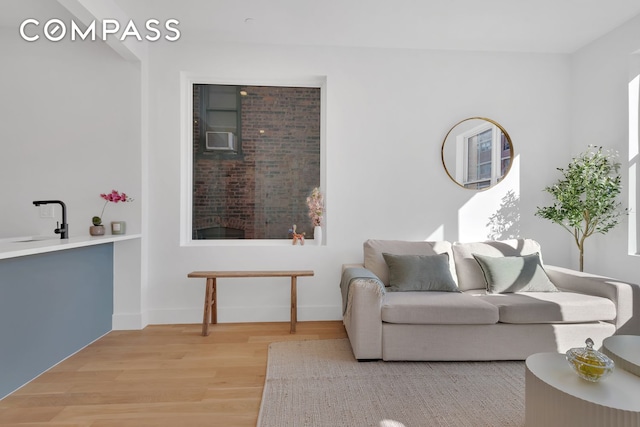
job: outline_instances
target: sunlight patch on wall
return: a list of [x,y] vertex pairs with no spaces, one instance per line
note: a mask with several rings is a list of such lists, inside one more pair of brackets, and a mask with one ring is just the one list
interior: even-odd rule
[[490,240],[501,240],[520,237],[520,168],[519,155],[515,155],[509,174],[499,184],[485,191],[478,192],[458,210],[458,240],[464,242]]
[[440,225],[437,229],[432,232],[425,240],[426,241],[440,241],[445,240],[444,235],[444,225]]

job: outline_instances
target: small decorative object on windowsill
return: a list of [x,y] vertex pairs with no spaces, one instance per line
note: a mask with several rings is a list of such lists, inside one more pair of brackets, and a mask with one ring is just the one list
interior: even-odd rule
[[111,224],[111,234],[114,235],[119,235],[126,234],[126,222],[124,221],[112,221]]
[[313,238],[316,245],[321,245],[323,236],[322,230],[322,226],[324,211],[324,204],[323,195],[318,187],[317,187],[312,190],[311,195],[306,200],[309,211],[309,216],[314,227],[314,234]]
[[290,230],[289,228],[289,234],[293,235],[292,236],[292,245],[296,245],[299,241],[300,245],[304,245],[305,239],[305,233],[297,233],[296,230],[297,227],[295,223]]
[[320,246],[322,243],[322,227],[319,225],[318,225],[314,227],[314,234],[313,238],[316,246]]
[[[92,219],[93,226],[91,226],[89,231],[91,236],[100,236],[105,234],[105,228],[102,224],[102,217],[106,207],[109,202],[117,203],[122,202],[131,202],[135,199],[131,198],[124,193],[120,193],[113,189],[112,192],[107,194],[100,194],[100,197],[105,200],[102,211],[100,216],[94,216]],[[112,234],[124,234],[126,225],[124,221],[113,221],[111,224]]]

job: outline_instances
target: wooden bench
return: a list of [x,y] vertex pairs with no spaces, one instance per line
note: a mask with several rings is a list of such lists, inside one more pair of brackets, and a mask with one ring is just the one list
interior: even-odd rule
[[295,270],[291,271],[195,271],[188,274],[188,278],[206,278],[206,283],[202,335],[206,337],[209,333],[209,324],[217,324],[217,292],[216,287],[218,278],[241,278],[264,277],[291,277],[291,304],[290,333],[296,333],[297,311],[297,278],[305,276],[313,276],[314,272],[310,270]]

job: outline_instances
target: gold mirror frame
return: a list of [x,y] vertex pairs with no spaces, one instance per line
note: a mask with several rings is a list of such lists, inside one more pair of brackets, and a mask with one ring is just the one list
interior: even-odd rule
[[[441,160],[446,173],[453,182],[464,189],[480,191],[486,190],[493,187],[503,180],[508,174],[511,168],[513,162],[514,152],[512,141],[508,133],[500,124],[493,120],[485,117],[470,117],[460,121],[453,125],[444,138],[441,149]],[[454,159],[454,166],[449,159],[449,169],[447,166],[447,161],[445,158],[445,147],[450,136],[455,129],[464,123],[472,120],[487,122],[495,126],[505,138],[509,146],[508,157],[500,157],[500,168],[502,169],[502,162],[508,158],[509,160],[508,164],[502,173],[498,176],[494,176],[493,172],[488,186],[479,188],[475,188],[465,185],[464,180],[461,182],[455,177],[460,174],[460,170],[456,175],[456,166],[460,159]],[[457,143],[456,139],[453,142],[449,141],[457,151]],[[464,163],[465,159],[468,163],[468,155],[465,155],[461,158]],[[487,180],[486,178],[483,180],[476,180],[476,184]],[[506,150],[499,150],[502,152],[506,152]],[[457,140],[459,135],[455,135]],[[455,155],[458,156],[457,152]]]

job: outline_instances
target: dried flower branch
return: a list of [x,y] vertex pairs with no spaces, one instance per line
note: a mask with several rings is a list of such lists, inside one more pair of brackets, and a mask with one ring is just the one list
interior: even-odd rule
[[310,196],[306,199],[309,210],[309,216],[311,219],[313,226],[319,226],[322,224],[324,212],[324,200],[323,195],[318,187],[313,189],[313,190]]

